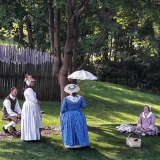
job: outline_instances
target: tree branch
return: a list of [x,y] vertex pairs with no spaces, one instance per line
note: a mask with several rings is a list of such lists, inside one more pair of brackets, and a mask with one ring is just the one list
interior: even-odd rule
[[81,8],[73,15],[71,19],[71,23],[73,23],[75,17],[79,15],[87,6],[89,4],[90,0],[86,0],[88,1],[85,0],[84,1],[81,5]]
[[86,13],[84,14],[86,15],[82,15],[82,19],[86,19],[88,17],[93,17],[94,14],[97,14],[103,10],[103,8],[99,8],[99,9],[92,11],[93,12],[90,11]]
[[[43,23],[50,27],[54,32],[56,30],[49,24],[44,20],[43,20],[40,18],[34,15],[27,11],[26,12],[27,14],[33,17]],[[45,3],[47,3],[45,0],[43,1],[45,2],[41,1],[43,2],[35,1],[34,0],[34,4],[37,3],[35,4],[41,5]],[[25,3],[23,4],[27,6],[27,1],[26,0],[22,1]],[[21,4],[22,3],[21,0],[17,1]],[[48,1],[48,3],[51,2],[52,1]]]
[[40,19],[42,18],[37,17],[34,15],[28,12],[27,12],[29,15],[35,18],[41,22],[45,24],[49,27],[54,31],[55,31],[55,28],[54,28],[44,20]]
[[108,13],[105,18],[102,29],[94,45],[90,50],[88,55],[87,56],[84,60],[83,63],[76,69],[78,70],[82,69],[87,63],[90,57],[93,53],[97,46],[100,40],[101,39],[105,29],[107,23],[110,15],[112,14],[112,11],[110,10],[109,9]]

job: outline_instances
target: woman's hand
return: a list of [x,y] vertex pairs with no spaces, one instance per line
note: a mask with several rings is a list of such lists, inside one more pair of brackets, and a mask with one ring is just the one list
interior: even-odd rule
[[144,131],[145,131],[145,130],[141,125],[139,128]]
[[38,105],[40,105],[40,101],[37,101]]
[[21,119],[21,114],[19,114],[18,113],[17,118]]

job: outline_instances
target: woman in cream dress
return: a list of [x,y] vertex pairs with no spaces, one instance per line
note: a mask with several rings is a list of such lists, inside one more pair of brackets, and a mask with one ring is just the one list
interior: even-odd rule
[[28,75],[26,75],[25,80],[26,85],[23,90],[24,95],[25,99],[25,101],[23,104],[21,116],[21,139],[25,141],[33,141],[40,140],[41,136],[40,130],[42,127],[42,119],[41,112],[39,104],[39,102],[36,97],[36,93],[34,92],[33,88],[35,80],[32,77]]

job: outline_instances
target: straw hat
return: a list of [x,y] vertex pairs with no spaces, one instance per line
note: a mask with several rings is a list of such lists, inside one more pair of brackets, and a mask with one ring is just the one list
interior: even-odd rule
[[33,79],[31,75],[26,74],[25,77],[26,81],[27,80],[31,82],[36,80],[34,79]]
[[25,77],[24,81],[29,87],[31,83],[32,82],[36,80],[34,79],[33,79],[31,75],[26,74]]
[[69,84],[65,86],[64,91],[67,93],[71,94],[76,92],[76,93],[80,91],[80,88],[75,84]]

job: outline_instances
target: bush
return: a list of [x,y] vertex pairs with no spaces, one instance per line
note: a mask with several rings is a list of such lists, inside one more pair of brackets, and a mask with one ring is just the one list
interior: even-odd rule
[[111,71],[111,67],[110,67],[107,65],[101,64],[97,66],[96,70],[96,74],[99,80],[102,81],[106,81],[106,78],[109,76],[107,74]]

